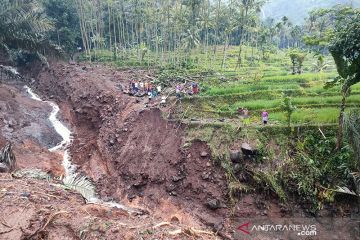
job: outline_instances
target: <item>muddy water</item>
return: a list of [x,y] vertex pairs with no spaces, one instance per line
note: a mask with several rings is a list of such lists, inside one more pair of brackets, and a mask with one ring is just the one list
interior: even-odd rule
[[[33,100],[44,102],[50,105],[52,110],[48,118],[55,130],[61,137],[63,140],[56,146],[49,149],[50,152],[59,151],[63,151],[63,163],[62,163],[65,172],[64,183],[68,180],[70,181],[76,178],[78,175],[76,172],[76,166],[72,164],[69,149],[72,139],[71,132],[57,117],[60,110],[58,105],[53,102],[49,101],[43,101],[38,95],[34,93],[30,87],[24,86],[27,92]],[[98,198],[94,192],[91,196],[87,195],[86,198],[89,203],[94,203],[104,205],[111,207],[122,209],[130,213],[136,213],[140,214],[144,212],[139,209],[130,208],[119,203],[113,202],[106,202]],[[12,75],[21,77],[21,76],[16,69],[10,66],[4,66],[0,65],[3,68],[12,73]]]
[[[58,120],[57,116],[60,110],[58,105],[50,101],[44,101],[27,86],[24,87],[32,99],[39,101],[44,102],[48,104],[52,107],[52,112],[50,113],[49,120],[52,124],[57,133],[61,136],[63,140],[56,146],[48,150],[51,151],[63,151],[63,163],[65,174],[64,182],[69,179],[77,176],[76,170],[76,166],[71,163],[71,157],[69,151],[69,146],[72,140],[71,132],[62,122]],[[125,210],[130,213],[141,213],[141,211],[137,209],[133,209],[125,206],[121,204],[114,202],[106,202],[96,197],[95,193],[92,197],[87,197],[88,203],[95,203]]]
[[57,119],[57,115],[60,109],[59,108],[55,103],[48,101],[44,101],[37,95],[27,86],[24,87],[31,97],[34,100],[48,103],[52,108],[52,112],[50,113],[49,120],[57,133],[61,136],[63,140],[58,145],[54,147],[49,149],[51,152],[64,150],[63,157],[63,163],[65,174],[65,178],[71,176],[75,174],[76,168],[71,162],[70,155],[68,148],[70,144],[72,139],[71,136],[71,131],[63,124]]

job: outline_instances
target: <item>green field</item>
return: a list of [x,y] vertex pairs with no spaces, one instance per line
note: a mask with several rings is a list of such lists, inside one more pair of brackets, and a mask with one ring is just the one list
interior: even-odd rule
[[[339,106],[341,101],[340,86],[326,89],[324,88],[326,81],[330,80],[337,76],[334,64],[331,60],[331,56],[326,56],[329,67],[320,73],[311,67],[316,64],[316,58],[310,54],[307,57],[304,64],[304,73],[295,75],[291,75],[291,63],[285,52],[280,51],[276,54],[271,54],[267,61],[261,61],[256,67],[245,65],[241,67],[236,71],[225,70],[219,71],[218,75],[207,77],[201,81],[203,90],[199,96],[193,97],[186,97],[184,101],[185,108],[191,109],[187,113],[187,117],[192,118],[225,118],[240,119],[237,112],[237,108],[247,108],[250,112],[250,123],[260,124],[260,115],[263,110],[267,110],[270,114],[269,119],[272,124],[284,124],[286,121],[286,115],[281,108],[282,100],[285,95],[291,97],[293,105],[297,107],[291,118],[293,124],[333,124],[337,122],[339,113]],[[351,95],[347,98],[347,105],[348,109],[355,108],[360,108],[360,83],[352,87]],[[214,69],[219,66],[219,62],[222,57],[219,53],[218,58],[214,65]],[[230,64],[236,65],[233,61],[229,60]]]
[[[311,53],[307,53],[303,66],[303,74],[291,75],[291,62],[286,50],[278,50],[268,53],[267,59],[261,58],[261,51],[243,45],[242,62],[240,66],[236,66],[238,53],[238,47],[228,47],[224,56],[223,46],[218,46],[216,52],[209,53],[209,51],[194,50],[187,61],[188,67],[184,73],[176,69],[172,75],[166,77],[171,81],[181,81],[189,76],[202,76],[198,80],[202,89],[199,96],[185,98],[183,102],[186,112],[185,117],[192,118],[224,118],[239,119],[237,108],[247,108],[250,112],[250,123],[260,124],[260,115],[263,110],[267,110],[270,114],[269,119],[272,124],[284,124],[286,119],[285,113],[281,109],[283,95],[291,96],[293,105],[297,108],[291,118],[293,124],[333,124],[337,122],[341,97],[339,86],[327,89],[324,88],[326,81],[333,79],[337,76],[336,68],[331,56],[325,56],[327,67],[320,72],[316,70],[316,63],[317,57]],[[92,54],[98,61],[107,63],[119,68],[132,66],[144,68],[161,68],[166,70],[171,68],[171,64],[166,64],[166,60],[160,61],[160,57],[150,50],[140,62],[138,52],[134,49],[126,52],[118,52],[117,60],[113,60],[113,52],[106,50],[98,50]],[[360,108],[360,84],[352,86],[352,92],[347,101],[348,109],[355,108]],[[162,53],[161,58],[169,60],[174,57],[174,53]],[[161,81],[160,74],[157,78]]]

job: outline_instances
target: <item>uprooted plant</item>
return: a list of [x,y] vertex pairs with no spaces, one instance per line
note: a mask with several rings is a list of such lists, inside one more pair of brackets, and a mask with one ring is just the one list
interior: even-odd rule
[[74,190],[78,192],[84,197],[86,201],[90,201],[92,199],[96,197],[95,187],[94,185],[87,177],[78,175],[72,175],[64,178],[63,181],[65,189],[69,189]]
[[10,143],[8,143],[4,148],[0,150],[0,172],[11,172],[15,170],[16,166],[16,158],[13,152],[12,144]]

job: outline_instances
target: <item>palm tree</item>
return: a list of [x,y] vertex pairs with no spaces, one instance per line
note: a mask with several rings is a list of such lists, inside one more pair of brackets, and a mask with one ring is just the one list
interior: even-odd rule
[[0,6],[0,50],[6,54],[9,59],[9,49],[20,49],[25,50],[31,53],[35,53],[40,56],[45,52],[49,53],[49,51],[54,52],[58,48],[49,42],[44,33],[52,29],[52,24],[50,20],[46,18],[42,12],[42,8],[39,4],[32,0],[17,1],[17,4],[10,0],[3,0]]

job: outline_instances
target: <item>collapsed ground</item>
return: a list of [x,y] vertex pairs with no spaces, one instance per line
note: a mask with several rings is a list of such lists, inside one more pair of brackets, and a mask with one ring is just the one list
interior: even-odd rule
[[[293,208],[279,204],[279,200],[271,194],[242,193],[237,204],[233,205],[229,195],[230,190],[228,173],[211,156],[217,154],[210,142],[206,143],[206,132],[189,140],[187,126],[178,122],[168,121],[163,117],[171,110],[167,108],[159,109],[156,105],[145,107],[148,99],[134,98],[122,93],[121,86],[127,84],[129,80],[147,80],[153,73],[146,71],[118,71],[104,66],[88,65],[70,65],[63,63],[53,63],[51,67],[40,70],[32,87],[42,96],[58,103],[62,111],[61,116],[74,133],[74,140],[71,146],[72,160],[78,167],[78,171],[82,172],[93,180],[101,197],[118,201],[130,206],[139,207],[149,211],[149,215],[141,218],[130,219],[132,225],[146,218],[150,226],[156,222],[175,220],[175,225],[193,226],[199,228],[209,228],[218,232],[223,238],[230,237],[236,230],[236,221],[232,221],[231,217],[245,217],[266,216],[273,218],[288,216],[306,216],[300,205]],[[31,102],[21,89],[21,85],[6,85],[1,86],[3,107],[6,111],[2,127],[2,144],[7,140],[15,141],[15,150],[20,168],[38,167],[58,176],[61,175],[60,157],[51,155],[46,149],[60,141],[44,120],[49,110],[47,106],[25,106]],[[117,226],[109,235],[108,229],[102,230],[87,227],[88,234],[75,225],[82,225],[80,221],[66,225],[73,233],[70,239],[80,238],[83,233],[90,238],[96,236],[117,237],[125,235],[129,228]],[[81,199],[71,196],[74,200],[74,209],[83,208]],[[34,157],[41,156],[41,161],[29,161],[25,149]],[[41,126],[39,138],[34,137],[36,122]],[[34,119],[30,118],[27,109],[40,109],[39,113],[32,112]],[[134,230],[128,236],[139,237],[139,230]],[[34,200],[32,206],[35,210],[42,203]],[[155,237],[159,232],[151,230],[148,236]],[[11,184],[3,186],[6,191],[15,187]],[[239,148],[241,142],[234,142],[232,148]],[[111,224],[118,222],[119,217],[110,219]],[[173,237],[167,233],[161,232],[162,237]],[[56,210],[61,211],[61,204],[56,204]],[[25,108],[11,108],[11,104]],[[221,149],[225,155],[229,149]],[[77,218],[81,219],[86,216],[80,214]],[[37,149],[28,149],[35,144]],[[103,221],[105,216],[96,216]],[[11,118],[15,118],[17,122],[10,122]],[[207,234],[205,238],[216,238]],[[33,212],[29,218],[36,218]],[[31,123],[21,123],[25,119]],[[48,159],[54,160],[50,166]],[[12,98],[11,91],[15,93]],[[95,215],[89,210],[91,216]],[[26,221],[23,226],[27,228]]]

